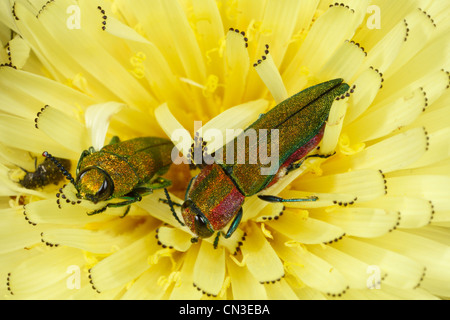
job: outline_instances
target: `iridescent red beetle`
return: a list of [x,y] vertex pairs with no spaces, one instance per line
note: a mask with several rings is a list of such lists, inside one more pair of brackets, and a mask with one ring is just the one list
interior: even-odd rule
[[[240,163],[225,161],[221,164],[215,163],[204,166],[199,174],[190,181],[181,210],[184,223],[180,221],[176,215],[167,192],[168,202],[176,219],[182,224],[187,226],[196,236],[191,240],[195,241],[199,238],[207,238],[218,232],[213,245],[217,246],[219,234],[223,234],[225,238],[230,237],[239,225],[243,214],[242,206],[246,197],[254,195],[272,185],[289,172],[299,167],[307,157],[320,155],[308,155],[319,143],[322,139],[325,125],[333,102],[335,98],[344,94],[349,90],[349,86],[340,79],[334,79],[308,88],[283,101],[268,112],[260,117],[241,134],[251,129],[256,131],[278,129],[279,170],[275,173],[270,175],[260,175],[261,164]],[[260,199],[271,202],[316,201],[317,197],[293,199],[283,199],[275,196],[259,195]],[[245,150],[235,150],[234,154],[244,151],[246,158],[253,152],[259,152],[256,145],[248,145]],[[238,136],[234,141],[229,143],[216,153],[226,154],[226,148],[236,148]],[[226,232],[222,233],[222,229],[231,222],[230,226]],[[267,146],[273,143],[269,135]]]

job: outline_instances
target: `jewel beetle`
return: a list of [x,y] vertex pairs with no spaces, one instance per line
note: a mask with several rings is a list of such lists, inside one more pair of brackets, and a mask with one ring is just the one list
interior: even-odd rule
[[170,140],[156,137],[141,137],[121,142],[118,137],[114,137],[108,145],[97,151],[92,147],[82,152],[77,165],[75,179],[57,159],[45,151],[42,155],[55,163],[68,180],[75,186],[77,192],[76,198],[88,200],[95,204],[99,202],[115,199],[124,200],[119,202],[109,202],[100,208],[88,213],[88,215],[96,214],[104,211],[109,207],[117,207],[128,206],[124,215],[128,213],[131,204],[141,200],[143,196],[150,194],[153,190],[170,186],[171,182],[160,176],[167,172],[172,162],[171,157],[171,152],[174,146]]
[[[18,181],[20,185],[28,189],[36,189],[41,188],[52,183],[56,185],[62,180],[64,179],[64,176],[57,166],[49,159],[46,158],[43,162],[38,165],[35,164],[35,172],[30,171],[20,168],[26,173],[24,177]],[[55,159],[61,164],[69,171],[71,164],[69,160],[60,158]]]
[[[316,147],[322,139],[326,122],[333,102],[335,98],[344,94],[349,90],[349,86],[341,79],[334,79],[308,88],[281,102],[265,114],[261,115],[256,121],[243,131],[242,135],[252,128],[258,132],[263,129],[267,131],[278,128],[278,140],[273,142],[278,145],[278,170],[275,174],[265,175],[260,174],[261,164],[240,163],[229,161],[204,165],[198,175],[192,178],[186,191],[184,204],[180,207],[184,223],[196,237],[192,238],[193,243],[200,238],[207,238],[218,232],[213,246],[217,246],[219,235],[223,234],[225,238],[229,238],[238,226],[243,214],[242,206],[246,197],[254,195],[272,185],[289,172],[299,167],[304,160],[308,157],[308,153]],[[244,153],[247,159],[252,152],[259,152],[256,145],[249,143],[244,150],[236,148],[239,136],[223,147],[222,154],[226,154],[225,149],[234,147],[234,154]],[[260,199],[271,202],[304,201],[316,201],[317,197],[294,199],[285,199],[268,195],[259,195]],[[224,234],[221,230],[231,222],[230,226]],[[179,222],[182,223],[175,214],[173,207],[172,212]],[[168,196],[168,204],[173,204]],[[309,155],[313,156],[328,157],[319,155]]]

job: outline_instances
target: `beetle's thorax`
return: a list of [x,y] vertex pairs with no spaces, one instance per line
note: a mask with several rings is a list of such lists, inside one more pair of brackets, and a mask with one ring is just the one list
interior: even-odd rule
[[[209,221],[213,229],[217,231],[225,227],[237,213],[242,206],[245,197],[237,188],[233,182],[220,165],[214,163],[205,167],[197,176],[192,179],[186,194],[186,200],[191,200]],[[195,233],[194,218],[192,212],[188,211],[183,211],[183,218],[187,226]]]

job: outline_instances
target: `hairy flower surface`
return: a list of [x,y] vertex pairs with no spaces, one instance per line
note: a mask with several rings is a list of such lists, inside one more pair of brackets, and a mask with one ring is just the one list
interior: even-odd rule
[[[48,1],[0,0],[0,263],[0,293],[3,299],[430,299],[450,298],[450,19],[450,2],[425,0],[350,0],[340,3],[323,0],[104,0],[52,0]],[[190,157],[190,149],[200,131],[210,154],[232,139],[225,134],[229,129],[244,129],[280,102],[306,88],[336,78],[343,78],[351,90],[334,101],[318,152],[329,157],[309,158],[297,169],[261,193],[286,198],[318,197],[318,201],[304,202],[268,203],[255,196],[245,198],[242,221],[230,238],[219,237],[217,248],[213,247],[215,236],[193,243],[191,231],[183,225],[178,205],[173,216],[163,189],[157,189],[129,207],[111,207],[96,215],[87,214],[105,204],[76,199],[73,184],[40,156],[46,151],[59,159],[74,178],[80,154],[91,147],[98,151],[116,135],[123,141],[137,137],[160,137],[172,139],[183,159]],[[173,163],[164,178],[171,180],[170,199],[181,205],[190,179],[198,173],[185,164]],[[228,141],[207,140],[209,129],[222,134]],[[175,132],[189,132],[187,139],[177,140]]]

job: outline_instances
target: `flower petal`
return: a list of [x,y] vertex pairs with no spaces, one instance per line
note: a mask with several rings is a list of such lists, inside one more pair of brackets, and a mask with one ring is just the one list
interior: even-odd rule
[[353,155],[339,158],[332,162],[327,162],[321,167],[326,171],[338,171],[357,170],[373,168],[378,168],[384,172],[389,172],[403,168],[412,163],[424,155],[427,149],[427,135],[423,128],[415,128],[383,140],[368,147],[362,151]]
[[413,90],[422,87],[426,87],[430,85],[438,85],[440,94],[444,91],[448,82],[443,79],[441,74],[443,69],[448,69],[449,47],[448,34],[433,41],[422,50],[394,74],[385,80],[383,84],[383,90],[381,90],[374,102],[376,104],[383,102],[386,104],[396,100],[402,97],[408,97]]
[[399,98],[391,103],[376,105],[371,107],[371,109],[358,119],[345,128],[344,131],[353,141],[366,141],[378,138],[390,133],[398,127],[410,124],[413,121],[420,115],[423,110],[424,104],[423,92],[419,89],[415,89],[410,95]]
[[225,80],[225,87],[224,100],[223,104],[225,108],[238,104],[241,100],[245,92],[246,82],[250,64],[248,52],[246,47],[247,43],[244,39],[244,35],[234,30],[229,30],[226,36],[226,44],[225,57],[227,64],[227,69]]
[[39,235],[40,231],[32,228],[32,226],[26,223],[20,213],[19,209],[12,209],[4,209],[0,210],[0,214],[1,218],[0,223],[0,253],[2,254],[34,245],[34,244],[39,243]]
[[274,99],[276,104],[278,104],[287,99],[289,96],[283,83],[280,73],[275,65],[271,55],[267,49],[261,59],[263,60],[258,60],[258,62],[253,65],[254,68],[265,85],[269,90],[271,94]]
[[450,296],[450,249],[448,245],[445,245],[421,236],[414,235],[406,232],[397,231],[380,238],[367,240],[367,242],[373,244],[396,251],[421,263],[426,265],[425,275],[420,286],[430,292],[442,296]]
[[367,57],[361,67],[362,70],[364,70],[371,66],[378,70],[382,73],[386,72],[399,53],[400,49],[404,42],[405,35],[406,29],[405,25],[403,21],[399,21],[396,26],[392,27],[386,35],[381,39],[377,43],[368,53]]
[[428,40],[433,36],[434,30],[434,26],[430,22],[428,17],[420,10],[414,10],[407,15],[403,20],[405,24],[408,29],[406,40],[404,44],[403,44],[399,53],[395,60],[389,68],[389,72],[393,74],[413,57],[426,45]]
[[231,287],[233,295],[233,299],[240,300],[263,300],[267,299],[267,296],[265,288],[260,282],[256,280],[246,267],[239,266],[231,259],[227,259],[227,271],[229,272],[231,279]]
[[266,284],[263,286],[266,288],[267,296],[269,300],[297,300],[298,298],[294,291],[293,290],[290,286],[284,279],[279,279],[281,280],[274,283]]
[[241,247],[242,254],[246,259],[246,265],[252,275],[261,283],[270,283],[281,279],[284,275],[284,269],[282,264],[276,253],[261,231],[256,224],[251,223],[246,238]]
[[234,133],[240,133],[242,129],[248,126],[267,109],[268,101],[263,99],[252,101],[235,106],[228,109],[218,115],[210,120],[197,131],[204,140],[209,143],[207,145],[208,153],[210,154],[219,149],[227,143],[234,139],[235,137]]
[[380,209],[351,207],[349,208],[333,208],[329,210],[311,213],[311,217],[316,218],[339,227],[343,229],[346,234],[361,237],[377,237],[385,234],[391,231],[397,227],[399,223],[400,215],[396,212],[391,212]]
[[150,256],[154,255],[159,248],[155,241],[153,240],[155,236],[155,231],[151,231],[148,235],[141,238],[130,245],[112,254],[98,263],[90,269],[90,279],[91,277],[93,287],[100,292],[120,287],[135,279],[148,269],[149,265],[147,260]]
[[[164,131],[168,137],[172,140],[177,148],[186,158],[189,153],[189,150],[193,142],[194,142],[189,133],[178,121],[173,115],[170,111],[168,105],[165,103],[155,109],[155,116],[158,123]],[[173,139],[182,138],[181,141]]]
[[289,244],[289,242],[287,238],[279,236],[274,240],[274,247],[276,251],[283,260],[289,271],[303,283],[330,296],[338,296],[343,294],[348,288],[348,283],[339,271],[327,262],[314,255],[300,245]]
[[11,61],[13,65],[20,69],[24,66],[29,57],[30,53],[30,48],[26,42],[25,40],[20,37],[15,37],[15,38],[8,42],[9,48],[11,55]]
[[399,228],[419,228],[428,224],[433,217],[433,210],[432,205],[428,200],[410,197],[402,197],[400,196],[396,197],[386,196],[371,201],[358,203],[358,207],[364,207],[379,208],[392,211],[398,211],[400,215]]
[[328,262],[342,274],[348,282],[350,288],[367,289],[368,269],[368,265],[352,256],[344,253],[330,246],[309,245],[307,248],[311,253]]
[[304,217],[294,210],[286,210],[281,217],[274,221],[269,221],[268,225],[293,240],[306,244],[315,244],[331,242],[340,238],[344,235],[344,231],[341,228],[323,221],[311,218]]
[[365,58],[366,58],[367,54],[364,50],[364,48],[361,48],[359,44],[355,44],[355,42],[347,40],[341,44],[322,68],[318,73],[316,77],[320,79],[329,79],[342,78],[349,82],[353,83],[352,78],[353,79],[356,73],[361,67]]
[[[206,79],[206,70],[202,55],[194,34],[193,30],[189,27],[189,23],[179,3],[177,2],[160,1],[161,4],[164,11],[167,21],[166,23],[171,26],[165,32],[170,36],[167,40],[171,41],[172,47],[175,47],[175,51],[177,51],[182,62],[186,77],[200,83],[204,83]],[[150,11],[154,8],[150,7]]]
[[[300,300],[325,300],[327,299],[325,295],[321,292],[318,290],[305,285],[299,285],[297,281],[298,280],[294,280],[290,281],[290,278],[286,278],[286,280],[290,285],[291,288],[295,293]],[[293,275],[292,278],[294,278]]]
[[81,229],[73,229],[59,228],[57,229],[49,229],[41,233],[41,239],[48,245],[63,245],[83,250],[94,253],[103,254],[112,253],[115,248],[123,246],[125,239],[104,231],[96,231]]
[[349,105],[344,122],[344,126],[350,123],[363,113],[371,104],[375,98],[380,89],[381,84],[383,80],[378,72],[377,72],[372,68],[368,68],[360,73],[355,80],[352,87],[354,91],[350,96],[348,104]]
[[327,155],[333,154],[338,143],[338,141],[341,131],[345,115],[347,108],[347,99],[340,98],[338,101],[334,101],[330,110],[329,116],[325,126],[323,138],[320,145],[320,154]]
[[[83,108],[93,103],[93,99],[90,97],[53,80],[28,72],[17,70],[10,68],[0,68],[1,75],[0,80],[0,86],[2,87],[0,103],[0,109],[8,113],[12,113],[25,118],[32,119],[36,118],[36,112],[46,104],[51,105],[61,110],[70,111],[77,111],[76,106]],[[23,99],[26,99],[27,103],[23,103]],[[20,86],[15,85],[20,82]]]
[[[88,134],[86,128],[78,121],[73,117],[51,106],[46,105],[38,114],[36,120],[36,127],[47,135],[47,136],[61,144],[62,146],[66,146],[76,153],[81,153],[81,151],[89,148],[90,142],[88,138]],[[48,151],[53,154],[52,150]]]
[[30,120],[8,115],[2,114],[0,117],[0,126],[2,129],[0,133],[0,142],[12,147],[20,147],[21,149],[30,151],[36,154],[42,154],[43,151],[48,150],[54,150],[53,155],[57,157],[69,158],[74,157],[74,152],[64,148],[54,140],[49,138],[42,132],[36,130],[32,121]]
[[23,212],[26,219],[32,224],[45,223],[49,224],[82,225],[87,223],[112,219],[106,215],[87,216],[85,208],[78,206],[66,206],[63,211],[57,207],[56,200],[50,199],[52,200],[47,200],[35,201],[25,205]]
[[298,90],[302,80],[298,75],[298,71],[301,66],[305,66],[312,74],[316,74],[322,67],[335,51],[343,42],[351,37],[357,25],[359,24],[360,15],[355,13],[355,10],[339,6],[332,6],[322,15],[315,21],[311,29],[308,33],[297,54],[292,60],[290,64],[282,75],[287,89],[288,93]]
[[416,175],[412,176],[403,176],[387,178],[388,195],[399,196],[407,195],[426,199],[431,201],[435,210],[450,210],[450,177],[435,175]]
[[[84,260],[81,251],[71,248],[63,247],[48,251],[30,258],[22,262],[9,273],[8,280],[8,286],[16,298],[25,298],[44,299],[60,297],[68,297],[72,292],[68,290],[67,281],[69,277],[67,271],[70,266],[80,267],[84,265]],[[51,265],[48,261],[52,261]]]
[[[163,190],[154,190],[153,194],[145,197],[136,205],[145,210],[152,216],[158,219],[175,227],[182,229],[186,233],[192,235],[188,227],[179,225],[181,224],[176,220],[171,211],[168,204],[165,204],[160,201],[160,199],[166,199],[166,197]],[[174,209],[180,221],[183,221],[181,213],[179,206],[174,206]],[[184,202],[172,194],[170,196],[172,201],[179,204]]]
[[220,292],[225,279],[225,252],[223,247],[219,247],[216,249],[209,243],[203,240],[200,245],[200,249],[195,264],[193,272],[193,280],[194,286],[200,290],[205,294],[209,296],[217,296]]
[[384,194],[385,192],[385,186],[383,174],[379,171],[366,169],[364,170],[357,170],[340,174],[330,175],[315,178],[304,178],[295,183],[295,186],[302,190],[309,190],[317,192],[330,193],[351,194],[359,200],[362,201],[373,199]]
[[159,241],[165,247],[173,248],[178,251],[184,252],[188,250],[191,246],[191,240],[192,236],[189,234],[177,228],[173,228],[163,226],[157,229],[157,237]]
[[169,298],[175,300],[201,299],[202,295],[202,291],[197,288],[193,286],[194,281],[193,278],[193,272],[197,258],[200,245],[193,245],[186,253],[183,258],[183,265],[180,272],[178,279],[173,289]]
[[[221,40],[224,36],[223,25],[219,9],[215,2],[207,0],[200,0],[192,3],[193,14],[196,16],[196,33],[201,52],[208,53],[217,50]],[[207,65],[209,72],[214,72],[221,79],[223,75],[223,63],[218,54],[215,59],[208,56]]]
[[[66,78],[72,78],[81,71],[86,78],[89,91],[102,95],[109,101],[122,100],[131,107],[138,109],[144,105],[149,105],[156,102],[151,95],[139,82],[120,62],[120,57],[110,48],[103,47],[102,42],[95,39],[104,31],[99,27],[95,29],[87,24],[79,28],[67,28],[66,15],[67,6],[62,3],[54,3],[43,10],[38,19],[17,2],[16,13],[19,17],[19,30],[28,31],[27,38],[41,41],[38,45],[32,46],[43,56],[51,60],[53,64],[67,70],[57,70],[66,74]],[[95,14],[99,19],[102,15],[95,3],[83,1],[79,4],[83,19]],[[118,77],[128,85],[123,85],[115,80]],[[42,41],[41,34],[47,34],[47,41]],[[95,59],[85,52],[96,52]],[[104,77],[106,71],[115,75],[110,77]],[[56,48],[54,43],[60,43]],[[83,20],[79,24],[84,25]]]
[[[412,259],[393,251],[355,239],[346,236],[344,239],[332,244],[331,246],[371,266],[370,273],[382,288],[384,283],[400,288],[414,288],[421,282],[425,269],[424,264],[418,262]],[[390,233],[382,237],[383,238],[391,234]]]
[[92,105],[88,107],[85,113],[85,119],[87,131],[89,132],[91,143],[95,150],[100,150],[104,145],[106,134],[108,129],[109,123],[111,117],[122,109],[125,105],[121,103],[113,102],[107,102],[107,103]]
[[138,278],[128,289],[122,297],[122,299],[127,300],[148,300],[161,299],[165,292],[167,287],[160,282],[160,279],[167,278],[171,270],[171,261],[168,259],[164,259],[157,264],[153,265]]
[[450,128],[443,128],[443,129],[427,134],[428,149],[426,153],[419,159],[410,165],[409,168],[416,168],[429,165],[432,165],[441,161],[446,161],[449,157],[448,144],[450,136]]

